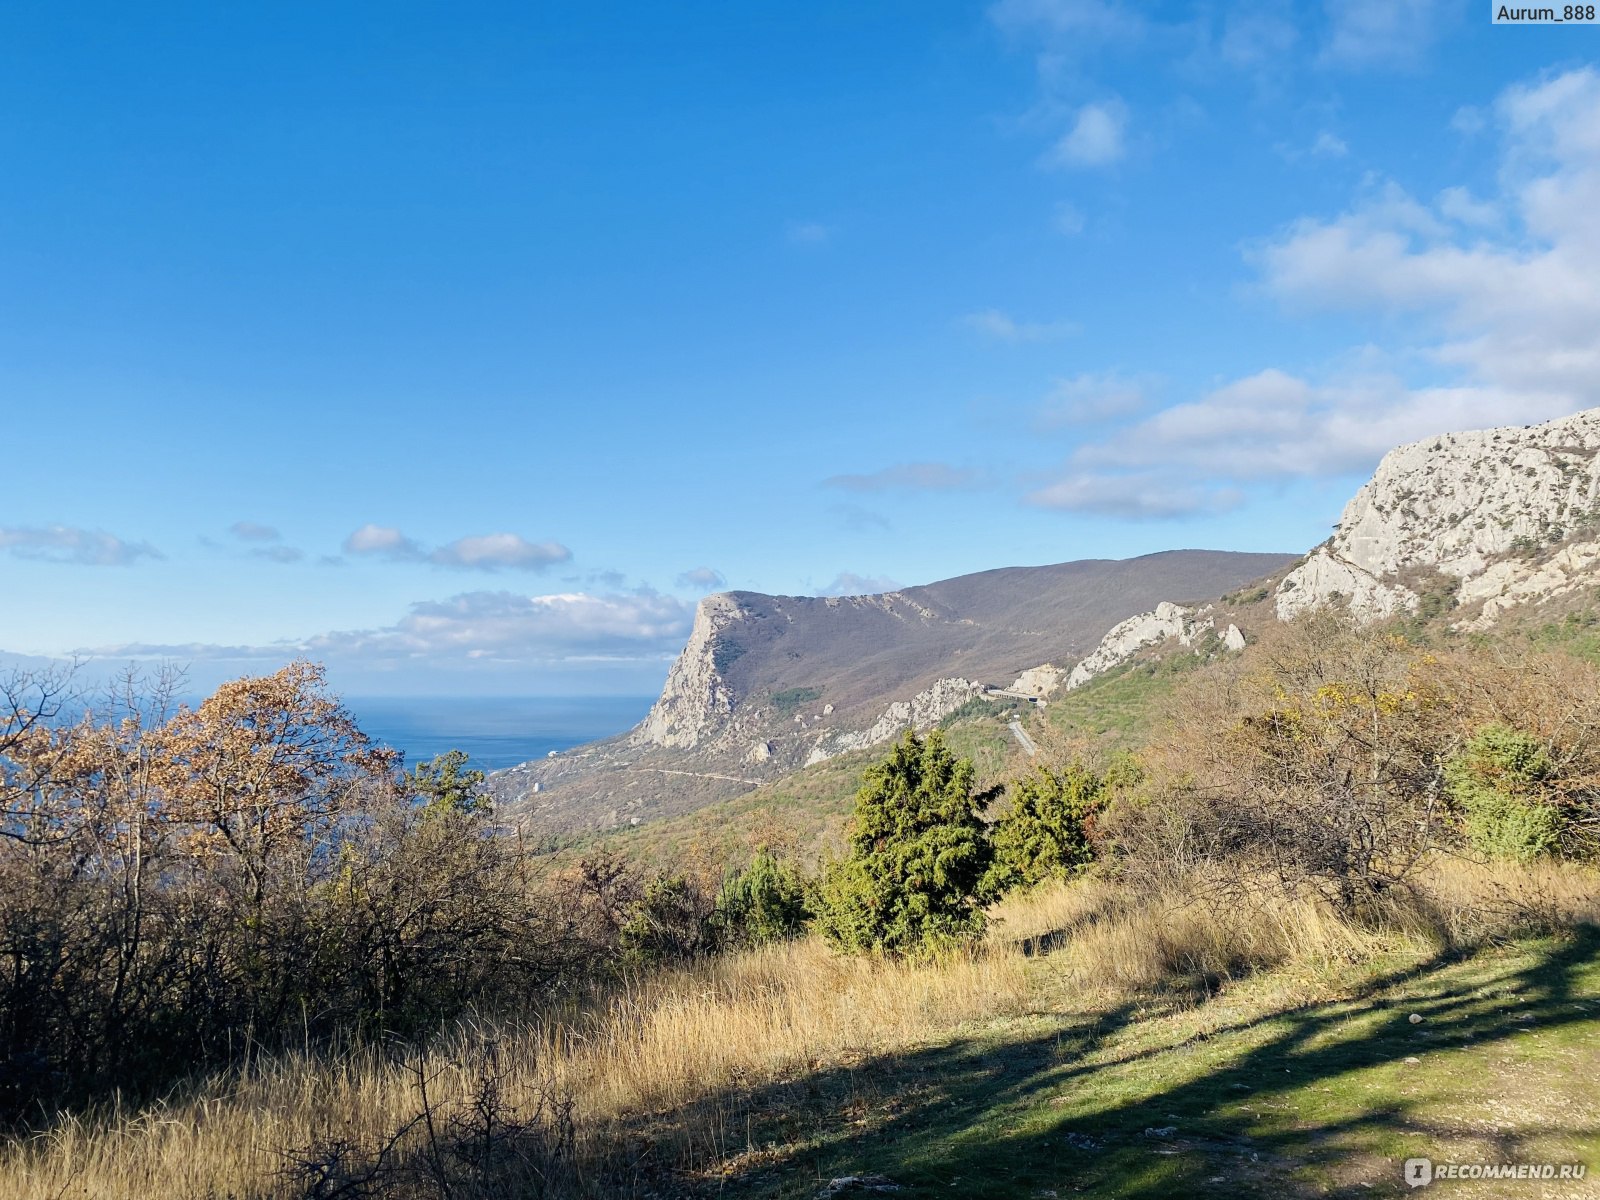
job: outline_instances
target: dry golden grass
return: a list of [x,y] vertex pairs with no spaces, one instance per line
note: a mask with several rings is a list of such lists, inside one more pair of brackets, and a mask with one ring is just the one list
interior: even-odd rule
[[0,1159],[0,1200],[61,1196],[102,1198],[288,1195],[287,1182],[273,1178],[284,1166],[284,1150],[334,1138],[375,1145],[418,1113],[418,1067],[442,1116],[457,1109],[474,1088],[485,1039],[492,1039],[509,1106],[528,1111],[543,1093],[572,1096],[579,1174],[598,1180],[626,1142],[626,1129],[651,1129],[675,1165],[692,1169],[726,1153],[729,1114],[714,1098],[869,1054],[911,1048],[967,1022],[1023,1006],[1028,990],[1021,955],[980,951],[934,964],[886,963],[834,955],[814,940],[745,953],[633,983],[606,1003],[535,1027],[464,1031],[425,1057],[403,1064],[366,1051],[330,1061],[290,1055],[201,1089],[204,1098],[177,1100],[133,1114],[68,1119]]
[[[1285,963],[1358,958],[1379,950],[1476,940],[1503,932],[1600,919],[1600,888],[1593,870],[1555,866],[1486,868],[1443,859],[1427,872],[1425,890],[1360,928],[1303,901],[1209,907],[1177,892],[1133,898],[1100,879],[1041,889],[1006,901],[984,947],[934,963],[890,963],[836,956],[814,940],[766,948],[634,981],[606,998],[526,1026],[467,1028],[423,1056],[401,1061],[371,1050],[330,1057],[282,1056],[208,1082],[193,1093],[134,1113],[110,1112],[68,1119],[0,1156],[0,1200],[40,1198],[229,1197],[239,1200],[300,1195],[282,1175],[285,1150],[338,1139],[372,1147],[417,1116],[419,1069],[441,1122],[462,1110],[489,1061],[504,1082],[506,1103],[528,1113],[543,1096],[571,1096],[574,1139],[572,1171],[550,1195],[623,1194],[617,1182],[641,1144],[652,1145],[651,1161],[679,1170],[706,1169],[743,1146],[740,1096],[801,1079],[815,1070],[947,1039],[962,1025],[1026,1011],[1036,984],[1029,957],[1048,950],[1052,977],[1067,973],[1075,1005],[1178,983],[1214,982]],[[425,1131],[415,1126],[400,1146],[418,1147]]]

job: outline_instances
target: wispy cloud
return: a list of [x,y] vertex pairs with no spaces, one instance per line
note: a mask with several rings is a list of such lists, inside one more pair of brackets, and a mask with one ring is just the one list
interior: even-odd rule
[[1070,128],[1057,141],[1045,159],[1049,165],[1082,168],[1107,167],[1123,158],[1126,150],[1125,139],[1129,116],[1126,104],[1117,97],[1108,100],[1086,104],[1077,110]]
[[[1343,361],[1315,374],[1265,367],[1079,445],[1057,482],[1034,492],[1030,501],[1048,507],[1154,516],[1217,510],[1232,502],[1239,486],[1255,482],[1364,473],[1390,448],[1448,430],[1532,423],[1600,404],[1600,225],[1600,70],[1582,68],[1507,89],[1491,108],[1503,145],[1498,194],[1482,198],[1462,187],[1446,188],[1429,204],[1392,183],[1369,183],[1342,215],[1299,219],[1257,245],[1250,253],[1265,292],[1292,309],[1382,315],[1396,344],[1355,348]],[[1420,363],[1434,378],[1414,380]]]
[[274,527],[254,522],[242,520],[230,525],[229,532],[241,541],[254,542],[275,542],[280,540],[280,532]]
[[676,653],[687,636],[694,606],[673,597],[642,590],[615,594],[565,593],[533,596],[507,591],[472,591],[439,600],[419,601],[394,625],[372,629],[331,632],[304,639],[260,645],[172,644],[134,643],[91,648],[83,652],[103,657],[166,658],[196,661],[277,662],[300,654],[347,666],[455,666],[477,664],[539,665],[569,661],[655,661]]
[[722,573],[708,566],[700,566],[684,572],[677,577],[677,585],[684,588],[706,591],[717,591],[725,588],[728,582]]
[[1056,380],[1039,411],[1037,425],[1046,429],[1100,422],[1132,416],[1148,406],[1147,384],[1114,372],[1090,372]]
[[1047,342],[1073,336],[1081,331],[1081,327],[1072,321],[1038,322],[1019,320],[996,308],[966,314],[961,319],[961,323],[990,341],[1011,344]]
[[1070,237],[1076,236],[1084,232],[1088,221],[1085,215],[1077,206],[1067,202],[1057,203],[1053,213],[1052,228],[1059,234]]
[[142,558],[162,558],[161,553],[147,542],[130,542],[106,532],[61,525],[39,527],[0,527],[0,548],[17,558],[92,566],[126,566]]
[[1132,520],[1159,520],[1222,512],[1237,507],[1244,498],[1239,489],[1176,481],[1160,473],[1144,472],[1126,474],[1078,473],[1034,491],[1026,497],[1027,502],[1036,507],[1093,514]]
[[917,462],[887,467],[871,473],[836,475],[824,480],[824,486],[858,492],[879,492],[895,490],[956,490],[975,486],[980,478],[976,471],[939,462]]
[[428,556],[431,562],[443,566],[482,570],[514,569],[537,570],[572,559],[571,550],[555,541],[531,542],[511,532],[486,535],[464,537],[435,550]]
[[1137,6],[1106,0],[999,0],[988,9],[991,20],[1002,29],[1012,33],[1039,32],[1068,44],[1079,46],[1085,54],[1108,43],[1137,40],[1145,31],[1148,23]]
[[822,596],[873,595],[898,590],[900,585],[890,578],[879,576],[868,576],[846,571],[841,573],[829,584],[817,593]]
[[367,523],[345,538],[344,553],[359,557],[372,557],[394,562],[424,562],[447,568],[492,571],[504,569],[521,570],[540,570],[572,559],[571,549],[555,541],[532,542],[514,533],[498,533],[464,537],[434,549],[428,549],[396,528]]
[[256,546],[250,550],[251,556],[282,564],[291,564],[303,561],[306,556],[302,550],[288,545]]
[[248,521],[237,521],[228,530],[236,539],[249,545],[249,556],[280,564],[294,564],[305,560],[307,554],[298,548],[281,543],[281,534],[275,527]]
[[1328,33],[1322,56],[1325,62],[1350,67],[1399,66],[1411,64],[1430,47],[1441,31],[1442,24],[1454,9],[1435,0],[1326,0]]
[[889,532],[892,528],[892,524],[886,516],[873,510],[854,504],[836,504],[829,507],[831,512],[835,516],[840,527],[851,532],[863,532],[878,533]]

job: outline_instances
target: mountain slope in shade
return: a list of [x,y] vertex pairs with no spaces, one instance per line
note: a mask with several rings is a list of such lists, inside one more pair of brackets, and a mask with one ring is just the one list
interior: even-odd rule
[[707,597],[700,605],[691,635],[650,715],[630,733],[495,775],[494,790],[510,812],[544,830],[601,828],[680,812],[739,792],[831,755],[887,741],[905,726],[927,727],[989,687],[1008,687],[1024,672],[1050,662],[1066,670],[1090,651],[1108,627],[1159,602],[1213,597],[1285,568],[1294,556],[1182,550],[1123,560],[1090,560],[1047,566],[997,569],[879,595],[836,598],[785,597],[738,591]]

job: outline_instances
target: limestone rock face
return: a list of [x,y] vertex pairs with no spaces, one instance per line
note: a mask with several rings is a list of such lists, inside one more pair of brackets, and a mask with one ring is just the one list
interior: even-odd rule
[[953,677],[939,680],[910,699],[891,703],[874,724],[865,730],[830,734],[819,739],[806,760],[806,765],[813,765],[842,753],[863,749],[889,741],[906,729],[926,730],[974,697],[983,694],[984,685],[964,678]]
[[1039,697],[1046,697],[1055,691],[1065,680],[1067,673],[1051,664],[1043,664],[1022,672],[1007,690],[1013,692]]
[[1416,594],[1397,584],[1386,584],[1370,572],[1324,547],[1316,550],[1280,583],[1274,599],[1275,612],[1279,620],[1287,621],[1308,610],[1341,600],[1364,620],[1381,619],[1402,610],[1413,610],[1417,602]]
[[630,745],[691,749],[722,731],[732,714],[736,698],[717,666],[718,634],[747,616],[733,595],[712,594],[700,600],[687,645],[671,668],[664,688],[642,723],[628,736]]
[[[1363,618],[1378,618],[1415,605],[1417,597],[1392,577],[1411,569],[1434,569],[1461,582],[1459,599],[1486,602],[1474,625],[1486,623],[1511,603],[1578,587],[1600,550],[1577,551],[1576,543],[1594,543],[1600,534],[1600,408],[1537,425],[1446,434],[1399,447],[1384,457],[1373,477],[1347,504],[1334,537],[1281,581],[1275,603],[1282,618],[1340,598]],[[1530,553],[1564,540],[1574,541],[1550,562],[1532,563]]]
[[1067,679],[1066,689],[1073,690],[1131,659],[1143,649],[1175,638],[1181,646],[1190,646],[1203,633],[1214,632],[1214,620],[1206,616],[1210,606],[1194,608],[1163,601],[1154,610],[1131,617],[1112,628],[1092,653],[1077,664]]

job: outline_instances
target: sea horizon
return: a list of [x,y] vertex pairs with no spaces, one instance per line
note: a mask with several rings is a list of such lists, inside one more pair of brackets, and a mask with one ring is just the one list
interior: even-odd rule
[[344,696],[343,702],[359,726],[374,742],[402,752],[411,766],[453,749],[465,750],[473,768],[492,772],[632,729],[646,714],[655,696],[395,696]]

